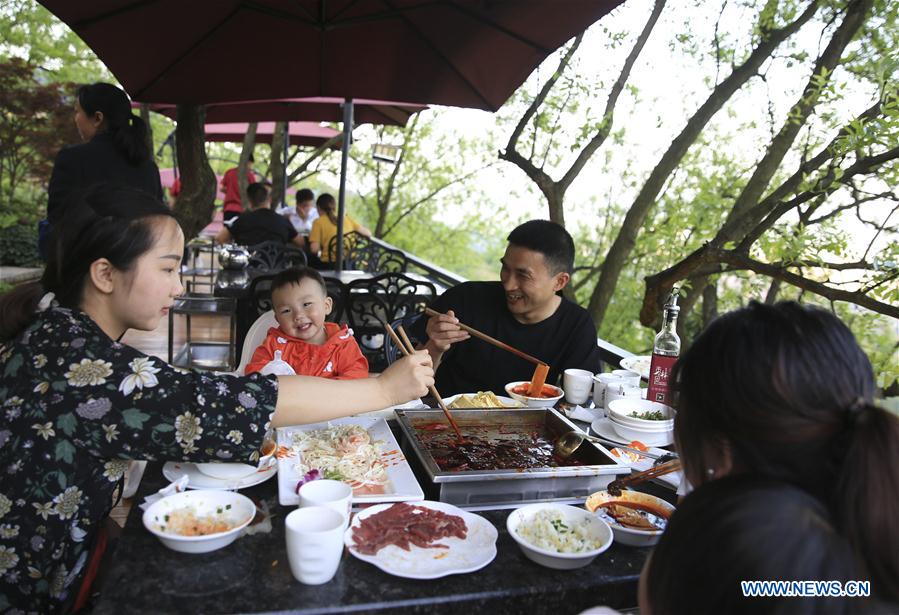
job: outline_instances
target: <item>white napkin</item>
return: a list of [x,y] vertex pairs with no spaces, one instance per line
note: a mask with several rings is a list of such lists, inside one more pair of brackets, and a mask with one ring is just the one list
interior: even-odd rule
[[567,413],[568,418],[584,422],[590,423],[605,416],[601,408],[587,408],[577,405],[568,410]]
[[153,494],[148,495],[145,499],[144,502],[139,505],[142,510],[146,510],[153,503],[163,498],[176,493],[184,491],[187,487],[190,478],[185,474],[175,481]]

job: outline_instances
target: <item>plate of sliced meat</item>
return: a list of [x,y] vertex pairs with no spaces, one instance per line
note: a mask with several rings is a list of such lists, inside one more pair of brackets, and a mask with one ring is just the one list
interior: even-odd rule
[[372,506],[356,515],[345,533],[345,543],[352,555],[375,566],[392,575],[414,579],[430,579],[478,570],[490,563],[496,556],[497,529],[483,517],[462,510],[450,504],[432,501],[421,501],[412,503],[385,504]]

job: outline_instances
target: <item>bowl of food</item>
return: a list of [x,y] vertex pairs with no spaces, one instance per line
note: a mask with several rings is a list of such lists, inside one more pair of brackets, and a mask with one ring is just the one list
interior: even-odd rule
[[250,499],[236,492],[216,490],[191,490],[167,496],[151,504],[143,513],[143,525],[167,547],[173,550],[186,553],[203,553],[213,551],[228,545],[236,539],[256,515],[256,507]]
[[613,541],[613,534],[607,522],[581,508],[558,504],[546,503],[528,505],[515,510],[507,517],[507,530],[520,547],[525,556],[538,564],[555,569],[574,569],[588,565],[601,553],[608,549]]
[[656,544],[667,526],[668,520],[675,509],[673,505],[655,496],[635,491],[623,490],[619,496],[613,496],[607,491],[600,491],[589,496],[585,504],[587,510],[595,514],[610,526],[616,542],[631,546],[651,546]]
[[538,396],[528,396],[531,381],[517,381],[506,384],[505,389],[508,395],[515,400],[524,404],[528,407],[553,407],[563,397],[564,392],[561,388],[548,384],[544,384]]
[[667,405],[642,399],[630,398],[621,398],[610,401],[608,405],[609,416],[621,424],[656,431],[670,431],[674,426],[674,419],[675,413],[674,409]]
[[609,417],[609,423],[617,435],[623,440],[629,441],[638,440],[649,446],[661,447],[670,445],[674,439],[674,434],[673,429],[638,427],[624,424],[610,414]]

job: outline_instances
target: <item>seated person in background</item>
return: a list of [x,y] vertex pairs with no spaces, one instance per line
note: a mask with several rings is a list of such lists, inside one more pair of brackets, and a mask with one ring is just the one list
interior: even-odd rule
[[874,598],[825,596],[788,597],[744,596],[741,581],[818,581],[825,582],[869,579],[849,543],[835,528],[836,522],[823,503],[798,487],[781,481],[749,475],[727,477],[704,484],[687,496],[672,516],[666,530],[647,561],[640,579],[639,604],[641,615],[763,614],[824,613],[885,613],[892,612]]
[[[331,194],[323,193],[318,198],[316,202],[319,217],[313,222],[309,240],[311,254],[320,254],[321,262],[329,268],[333,260],[329,248],[332,239],[337,233],[337,202]],[[345,235],[351,232],[355,232],[365,237],[371,237],[371,231],[360,224],[347,214],[344,219],[343,231]]]
[[574,241],[562,226],[546,220],[533,220],[520,225],[509,234],[507,248],[501,262],[500,282],[466,282],[448,290],[434,301],[431,307],[444,315],[419,320],[413,328],[414,337],[427,341],[424,346],[430,354],[435,365],[437,389],[444,395],[487,390],[503,395],[508,382],[530,380],[535,366],[527,361],[476,338],[459,328],[460,321],[543,361],[551,367],[546,382],[555,384],[565,368],[581,368],[594,373],[600,371],[601,365],[595,326],[586,310],[558,294],[569,283],[574,259]]
[[272,306],[279,328],[270,328],[266,339],[256,350],[246,369],[246,374],[257,372],[285,375],[295,374],[336,379],[368,378],[368,363],[348,326],[324,321],[332,308],[332,299],[328,297],[325,283],[319,272],[307,267],[284,270],[272,280]]
[[290,242],[301,247],[305,244],[303,239],[286,219],[271,210],[271,196],[270,191],[263,183],[253,183],[248,186],[247,193],[251,207],[251,211],[240,215],[234,219],[230,226],[226,223],[215,238],[216,243],[222,244],[234,242],[244,246],[254,245],[267,241],[278,241],[286,244]]
[[278,212],[291,222],[296,231],[301,235],[308,237],[311,232],[313,223],[319,216],[318,211],[315,205],[315,200],[313,192],[308,189],[304,188],[296,191],[296,205],[294,209],[287,206],[282,207]]

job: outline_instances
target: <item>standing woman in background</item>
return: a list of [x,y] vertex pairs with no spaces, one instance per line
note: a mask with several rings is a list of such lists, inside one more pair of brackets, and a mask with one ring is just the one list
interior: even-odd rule
[[46,242],[51,227],[59,221],[65,208],[83,191],[93,185],[102,182],[120,184],[142,190],[162,201],[163,195],[158,169],[148,148],[147,127],[142,119],[132,113],[130,100],[124,90],[107,83],[95,83],[78,87],[76,96],[74,121],[84,143],[62,149],[57,156],[49,183],[47,216],[49,224],[41,222],[39,234],[39,247],[42,257],[46,258]]

